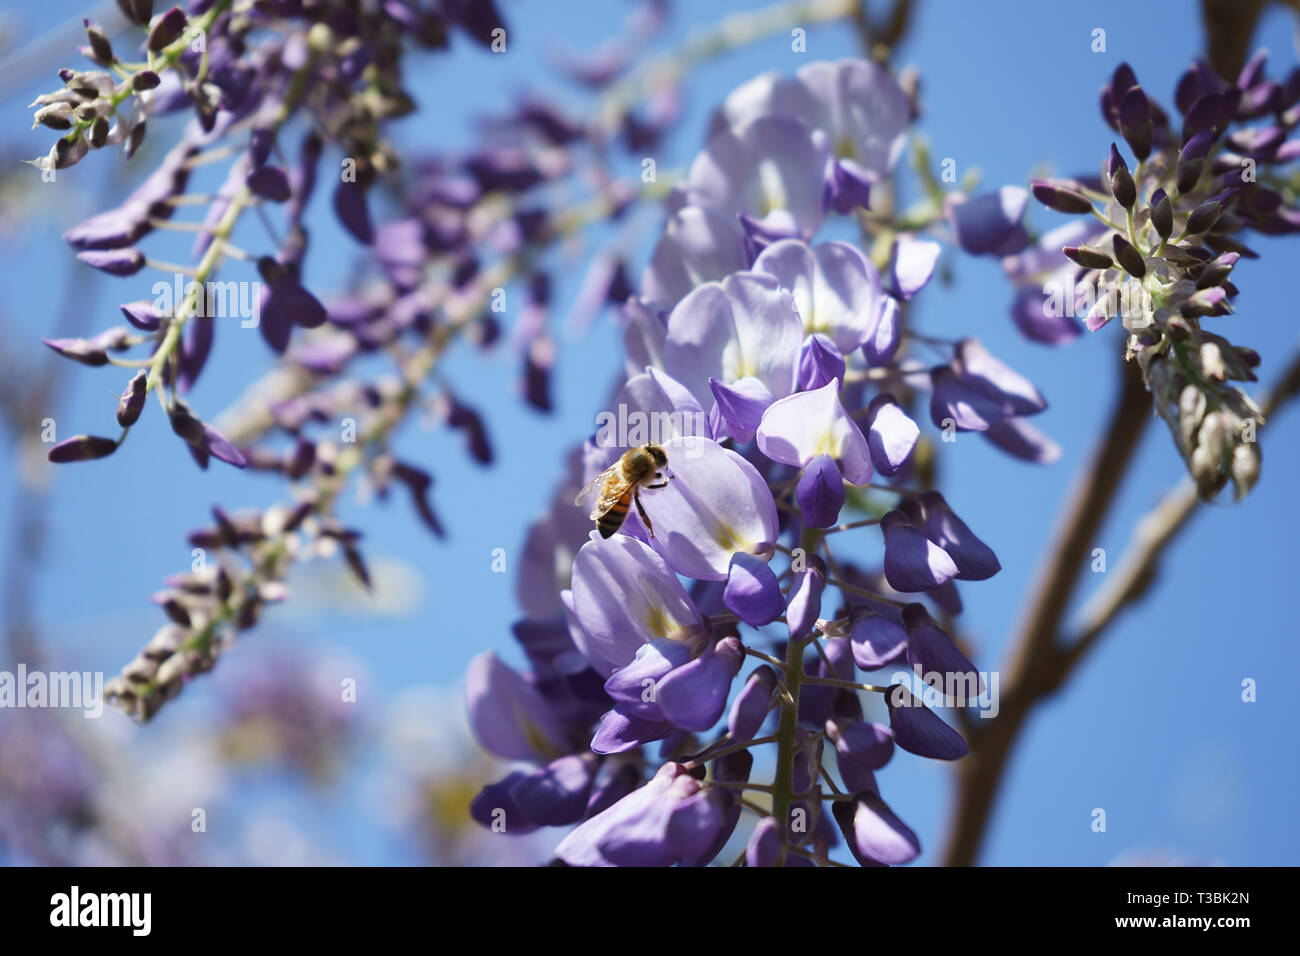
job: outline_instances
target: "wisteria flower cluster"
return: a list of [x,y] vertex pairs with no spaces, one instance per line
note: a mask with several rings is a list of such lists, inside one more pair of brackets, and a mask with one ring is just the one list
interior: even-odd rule
[[1206,319],[1232,316],[1238,290],[1231,277],[1240,259],[1258,257],[1243,241],[1244,234],[1279,235],[1300,231],[1300,211],[1294,167],[1300,148],[1294,133],[1300,122],[1300,68],[1281,81],[1267,79],[1265,52],[1251,59],[1234,82],[1225,81],[1206,63],[1197,63],[1181,76],[1174,96],[1181,124],[1143,90],[1130,66],[1121,64],[1101,92],[1102,117],[1124,140],[1133,164],[1114,142],[1099,176],[1034,181],[1031,192],[1041,203],[1058,212],[1087,216],[1046,233],[1037,245],[1006,261],[1006,271],[1019,288],[1013,314],[1029,338],[1056,344],[1074,338],[1082,324],[1095,332],[1119,316],[1126,333],[1126,357],[1135,361],[1202,497],[1212,497],[1231,479],[1239,499],[1257,482],[1261,466],[1255,429],[1264,422],[1258,406],[1234,382],[1255,381],[1260,354],[1202,326]]
[[[921,852],[916,835],[882,797],[875,775],[901,749],[924,758],[954,760],[967,753],[966,742],[930,707],[973,704],[985,690],[979,672],[944,627],[962,608],[956,582],[986,580],[1001,569],[994,552],[927,483],[935,447],[914,416],[927,391],[929,419],[939,432],[978,432],[1015,456],[1051,461],[1055,446],[1024,420],[1047,407],[1038,389],[972,338],[940,345],[909,327],[907,306],[932,277],[941,245],[872,217],[873,193],[887,191],[917,106],[888,71],[864,60],[809,63],[792,76],[762,75],[733,92],[718,111],[707,143],[667,201],[667,224],[624,314],[627,374],[598,433],[570,456],[570,476],[530,533],[518,591],[526,616],[514,629],[530,668],[518,673],[489,651],[475,660],[466,679],[470,721],[485,749],[518,765],[474,800],[474,819],[506,837],[548,826],[573,826],[554,852],[567,865],[703,865],[715,860],[748,812],[756,819],[738,864],[824,865],[841,838],[861,865],[905,864]],[[669,481],[639,492],[652,532],[632,508],[618,533],[603,538],[572,501],[575,490],[645,441],[662,445]],[[1028,238],[998,193],[941,209],[963,246],[1018,253]],[[921,683],[864,684],[857,675],[894,665],[914,671]],[[939,364],[917,358],[917,346],[943,352]],[[883,252],[878,263],[860,250],[863,237]],[[837,228],[852,237],[856,242],[818,236]]]

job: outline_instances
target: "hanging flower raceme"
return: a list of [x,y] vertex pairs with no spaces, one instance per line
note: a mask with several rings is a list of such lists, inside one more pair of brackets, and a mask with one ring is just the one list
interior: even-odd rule
[[1213,497],[1231,480],[1240,499],[1259,478],[1260,456],[1254,433],[1262,418],[1253,401],[1232,382],[1253,381],[1260,356],[1202,327],[1209,320],[1231,314],[1237,289],[1229,277],[1240,258],[1257,256],[1243,241],[1250,232],[1275,236],[1300,231],[1300,212],[1291,193],[1275,188],[1300,156],[1293,134],[1300,123],[1300,84],[1267,80],[1265,52],[1252,58],[1235,82],[1226,81],[1202,62],[1185,71],[1174,92],[1181,126],[1146,92],[1127,63],[1118,66],[1100,95],[1103,118],[1120,139],[1109,145],[1100,176],[1033,181],[1032,194],[1042,204],[1059,213],[1093,217],[1052,230],[1034,247],[1007,262],[1007,272],[1019,288],[1013,308],[1015,322],[1030,339],[1057,345],[1077,336],[1080,324],[1095,332],[1119,318],[1123,327],[1126,358],[1135,360],[1202,497]]
[[[939,624],[961,609],[954,581],[982,581],[1000,570],[997,558],[937,491],[915,488],[934,445],[915,418],[919,390],[927,388],[938,429],[976,430],[1024,458],[1036,457],[1022,420],[1046,407],[1036,388],[970,338],[951,344],[951,362],[928,370],[912,356],[907,306],[935,272],[940,244],[900,229],[884,247],[888,261],[876,264],[854,243],[813,239],[821,219],[862,204],[897,156],[910,104],[875,65],[815,63],[790,81],[761,78],[730,97],[691,172],[635,296],[624,305],[626,377],[614,394],[619,413],[601,413],[597,433],[570,462],[569,487],[592,481],[644,442],[655,442],[664,462],[652,478],[624,490],[630,504],[616,534],[529,549],[539,566],[525,569],[533,628],[563,628],[579,658],[565,667],[599,674],[602,713],[585,710],[584,748],[510,755],[527,763],[479,795],[476,817],[486,821],[494,808],[531,826],[549,816],[582,819],[555,851],[569,865],[700,865],[714,859],[730,841],[749,865],[825,864],[836,847],[865,866],[906,863],[921,852],[916,835],[883,799],[876,777],[900,751],[932,759],[955,760],[967,751],[961,735],[905,686],[866,683],[861,674],[901,664],[917,674],[938,707],[973,706],[990,688]],[[750,748],[775,747],[778,772],[766,788],[770,811],[742,799],[755,763]],[[510,742],[539,701],[517,690],[501,698]],[[569,574],[559,572],[562,614],[534,591],[552,578],[565,548],[576,548]],[[631,786],[593,812],[602,783],[631,775]],[[553,512],[529,533],[533,543],[571,523]],[[869,549],[879,575],[858,572],[854,548]],[[988,238],[989,251],[1013,248],[1019,216],[1007,236]],[[962,218],[966,238],[993,230]]]

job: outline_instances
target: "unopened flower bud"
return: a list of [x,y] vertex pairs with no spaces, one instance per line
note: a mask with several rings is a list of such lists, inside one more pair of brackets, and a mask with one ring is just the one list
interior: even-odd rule
[[1131,174],[1125,162],[1114,143],[1112,143],[1108,163],[1107,172],[1110,188],[1112,193],[1121,206],[1127,209],[1131,209],[1136,201],[1136,186]]
[[184,11],[178,6],[174,6],[154,19],[148,36],[147,45],[149,50],[156,53],[162,51],[179,37],[185,29],[188,21]]
[[1162,239],[1166,239],[1172,234],[1173,224],[1172,203],[1165,191],[1161,188],[1152,193],[1149,206],[1151,222],[1157,233]]
[[1063,254],[1073,261],[1087,269],[1110,269],[1114,263],[1110,257],[1099,250],[1087,247],[1077,246],[1067,246],[1062,249]]
[[1074,214],[1089,213],[1093,208],[1091,201],[1081,193],[1069,188],[1042,181],[1034,181],[1031,185],[1032,194],[1038,201],[1049,208],[1060,212]]
[[1115,259],[1124,270],[1136,278],[1141,279],[1146,275],[1146,267],[1142,255],[1123,237],[1117,233],[1112,236],[1112,244],[1115,255]]
[[113,439],[88,435],[79,435],[54,445],[46,457],[52,463],[66,463],[99,459],[112,454],[117,449],[117,442]]
[[116,416],[119,425],[125,428],[131,427],[138,419],[145,404],[147,375],[145,370],[141,369],[132,379],[118,402]]
[[83,20],[86,31],[89,48],[90,58],[99,65],[107,67],[111,66],[116,60],[108,36],[101,27],[88,19]]
[[1238,501],[1248,493],[1257,481],[1260,473],[1260,454],[1256,443],[1238,443],[1234,449],[1231,466],[1231,477],[1235,487],[1235,497]]

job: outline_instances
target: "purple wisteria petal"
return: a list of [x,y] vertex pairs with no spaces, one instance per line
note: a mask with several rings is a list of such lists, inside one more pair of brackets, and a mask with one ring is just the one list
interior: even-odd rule
[[635,418],[628,416],[626,434],[620,435],[617,428],[621,415],[610,414],[610,421],[597,432],[596,443],[599,447],[624,450],[650,442],[662,444],[678,436],[711,437],[707,416],[702,406],[686,388],[662,370],[647,366],[644,373],[630,377],[617,396],[616,406],[630,413],[641,413]]
[[652,721],[663,721],[664,715],[658,704],[655,686],[661,678],[691,660],[691,649],[682,643],[665,639],[658,639],[639,648],[633,661],[613,673],[604,684],[604,689],[622,713]]
[[862,353],[868,364],[874,368],[890,365],[902,339],[902,330],[899,300],[887,294],[883,299],[875,321],[871,324],[868,338],[862,347]]
[[977,340],[968,338],[959,342],[956,351],[956,364],[959,377],[1001,405],[1009,415],[1028,415],[1043,411],[1048,405],[1033,383],[996,358]]
[[724,605],[748,625],[758,627],[768,624],[783,614],[785,609],[785,599],[781,591],[778,579],[767,560],[745,552],[737,552],[732,558],[723,595]]
[[812,528],[828,528],[835,525],[846,499],[846,492],[842,476],[833,458],[827,454],[819,454],[805,466],[797,484],[795,499],[800,509],[805,525]]
[[517,804],[512,794],[516,785],[529,774],[526,770],[514,770],[500,781],[484,786],[470,803],[470,817],[485,828],[503,827],[503,832],[509,835],[524,835],[535,831],[537,827]]
[[840,402],[837,382],[831,382],[817,390],[797,393],[776,401],[765,413],[757,433],[758,447],[769,459],[801,468],[818,455],[828,455],[836,461],[846,481],[861,486],[870,481],[872,474],[870,454],[866,438]]
[[669,310],[695,288],[707,282],[721,280],[731,274],[749,268],[750,260],[743,231],[734,216],[695,206],[686,206],[671,216],[641,278],[641,295]]
[[661,638],[696,645],[707,631],[707,624],[676,576],[660,555],[635,537],[620,534],[603,540],[595,532],[574,558],[571,590],[574,612],[587,642],[599,658],[590,662],[599,670],[604,661],[623,667],[632,662],[641,645]]
[[842,242],[829,242],[811,247],[797,240],[786,240],[772,244],[755,260],[754,271],[774,276],[782,288],[790,292],[795,307],[802,321],[805,334],[825,334],[841,353],[847,354],[862,346],[872,330],[882,304],[883,296],[880,278],[874,267],[858,248]]
[[676,763],[665,763],[647,784],[574,829],[556,848],[556,855],[570,866],[669,866],[690,857],[700,855],[712,842],[722,822],[720,807],[701,792],[701,784]]
[[586,811],[587,818],[593,817],[607,809],[634,791],[641,782],[641,775],[638,768],[625,762],[602,783],[597,786],[591,796]]
[[740,128],[761,116],[780,116],[797,119],[823,136],[838,160],[851,160],[860,175],[878,180],[886,176],[902,151],[911,114],[909,98],[888,70],[861,58],[810,63],[800,68],[793,78],[767,72],[747,82],[728,95],[710,127],[714,133],[729,127]]
[[137,329],[150,332],[157,331],[161,326],[162,317],[150,300],[140,300],[120,305],[120,309],[129,323]]
[[673,670],[658,683],[656,695],[665,718],[677,727],[689,731],[700,732],[709,729],[720,719],[726,707],[730,686],[744,660],[744,652],[737,638],[724,638],[697,658]]
[[961,378],[949,366],[937,366],[930,373],[932,390],[930,404],[931,419],[936,427],[947,428],[950,423],[959,431],[985,431],[1007,418],[1009,414],[1002,404]]
[[572,754],[557,758],[545,766],[519,779],[510,792],[516,804],[529,820],[543,826],[560,826],[575,823],[585,817],[597,766],[592,754]]
[[905,652],[907,644],[907,633],[900,624],[876,613],[865,607],[856,609],[850,635],[851,648],[855,664],[863,670],[879,669],[898,659]]
[[1023,250],[1028,243],[1028,235],[1023,226],[1022,222],[1029,195],[1028,191],[1020,187],[1005,186],[994,192],[984,194],[959,202],[949,203],[947,211],[959,244],[970,254],[1013,255]]
[[247,464],[247,459],[233,444],[210,425],[203,423],[202,428],[203,438],[202,445],[205,451],[212,456],[237,468],[244,468]]
[[853,820],[853,840],[859,853],[871,859],[891,865],[903,864],[915,859],[921,852],[919,840],[914,832],[901,821],[876,793],[868,791],[857,795]]
[[729,385],[745,378],[758,378],[776,399],[794,391],[798,360],[803,339],[802,326],[789,293],[779,287],[775,279],[764,274],[741,272],[729,276],[720,283],[705,283],[681,300],[670,313],[664,354],[665,370],[693,393],[703,406],[711,402],[710,377]]
[[987,579],[1002,569],[994,552],[967,527],[948,505],[942,494],[937,491],[929,491],[922,495],[920,501],[925,517],[922,530],[926,537],[941,547],[953,560],[959,571],[957,579],[977,581]]
[[628,359],[629,374],[634,374],[650,366],[663,367],[663,356],[667,334],[666,316],[653,304],[637,298],[629,298],[622,307],[621,314],[624,321],[623,343]]
[[[1083,326],[1070,309],[1055,307],[1053,297],[1038,288],[1027,286],[1017,291],[1011,307],[1011,318],[1024,336],[1032,341],[1054,346],[1066,344],[1082,334]],[[1075,270],[1073,266],[1056,275],[1066,277]]]
[[890,716],[890,725],[895,734],[896,743],[905,750],[920,756],[936,759],[949,760],[959,759],[969,753],[969,748],[959,733],[953,729],[902,685],[894,685],[884,697]]
[[781,849],[781,835],[778,821],[772,816],[762,818],[752,832],[746,848],[746,865],[750,867],[768,867],[778,865]]
[[772,697],[776,682],[776,675],[770,666],[762,665],[751,674],[742,690],[734,699],[728,718],[728,732],[732,741],[741,742],[752,740],[758,733],[771,707]]
[[487,750],[505,759],[545,761],[568,751],[563,729],[547,701],[530,683],[498,659],[494,652],[488,651],[475,657],[469,664],[466,677],[465,694],[470,725],[480,744]]
[[831,340],[821,333],[815,333],[808,338],[801,352],[797,375],[797,386],[800,391],[815,390],[832,381],[842,382],[845,374],[846,364],[843,356]]
[[983,680],[973,664],[942,630],[938,628],[921,605],[912,603],[904,609],[903,616],[909,632],[907,651],[907,659],[914,672],[926,683],[941,693],[947,694],[949,689],[953,690],[948,703],[962,703],[975,700],[983,691]]
[[850,158],[833,159],[825,189],[825,203],[828,208],[833,208],[842,215],[846,215],[859,208],[870,209],[871,186],[877,181],[875,176]]
[[1015,457],[1038,464],[1051,464],[1058,460],[1063,453],[1061,446],[1022,418],[1010,417],[996,423],[983,432],[984,437],[999,448]]
[[770,390],[757,378],[745,377],[727,386],[716,378],[709,378],[709,386],[716,403],[716,409],[723,419],[730,437],[744,444],[752,442],[763,414],[773,401]]
[[909,300],[927,284],[932,276],[942,247],[938,243],[927,240],[918,239],[909,233],[902,233],[896,239],[891,251],[888,285],[889,291],[892,295],[905,301]]
[[624,753],[635,749],[647,743],[664,738],[674,728],[666,721],[651,721],[625,714],[617,708],[604,714],[590,745],[593,752],[605,755]]
[[725,130],[712,137],[704,150],[693,160],[686,178],[687,202],[731,216],[748,215],[762,228],[775,234],[810,236],[821,226],[823,215],[823,177],[829,156],[823,139],[811,137],[809,129],[797,120],[764,116],[737,130]]
[[891,729],[881,724],[855,720],[842,720],[833,718],[825,723],[828,738],[834,742],[837,754],[837,760],[841,767],[847,762],[853,763],[863,770],[874,771],[884,767],[892,757],[894,750],[894,735]]
[[894,400],[893,396],[886,393],[874,398],[868,407],[868,426],[867,441],[871,460],[875,470],[886,476],[893,476],[899,472],[910,456],[919,438],[919,428]]
[[795,572],[786,607],[786,620],[790,637],[796,640],[807,638],[820,615],[822,594],[826,584],[826,571],[824,563],[819,556],[810,554],[805,557],[806,565],[804,570]]
[[889,586],[905,594],[935,588],[958,574],[958,569],[948,554],[913,527],[901,511],[891,511],[882,518],[881,525],[885,541],[884,573]]
[[642,495],[643,502],[656,530],[650,544],[673,571],[696,579],[721,581],[727,579],[733,555],[739,552],[770,556],[778,534],[778,517],[775,502],[766,481],[752,465],[740,455],[707,439],[677,438],[664,444],[673,478],[666,487]]
[[82,262],[107,274],[120,277],[132,276],[145,266],[145,256],[136,248],[119,248],[117,249],[90,249],[78,252],[76,258]]

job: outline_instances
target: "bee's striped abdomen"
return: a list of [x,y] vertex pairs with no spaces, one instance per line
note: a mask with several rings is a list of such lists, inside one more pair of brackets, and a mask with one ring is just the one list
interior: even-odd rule
[[609,538],[617,532],[624,521],[630,506],[632,495],[631,488],[607,510],[597,519],[597,529],[603,538]]

